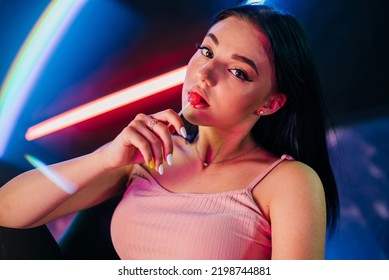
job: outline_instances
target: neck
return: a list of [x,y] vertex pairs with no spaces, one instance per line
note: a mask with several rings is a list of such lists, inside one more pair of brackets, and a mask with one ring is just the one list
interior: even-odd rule
[[207,128],[201,127],[203,128],[199,128],[199,134],[195,144],[197,149],[196,153],[197,153],[200,160],[204,163],[210,164],[222,161],[225,161],[241,155],[246,152],[248,152],[257,146],[255,142],[252,138],[249,133],[245,134],[241,133],[234,133]]

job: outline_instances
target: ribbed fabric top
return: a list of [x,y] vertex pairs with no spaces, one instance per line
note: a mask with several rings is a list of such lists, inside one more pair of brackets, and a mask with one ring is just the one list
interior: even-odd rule
[[269,172],[285,159],[292,159],[291,157],[284,155],[255,178],[245,189],[215,193],[174,193],[163,188],[142,166],[138,165],[134,168],[128,187],[121,201],[113,214],[111,225],[111,233],[114,246],[121,259],[254,259],[271,259],[271,230],[270,225],[252,198],[252,190]]

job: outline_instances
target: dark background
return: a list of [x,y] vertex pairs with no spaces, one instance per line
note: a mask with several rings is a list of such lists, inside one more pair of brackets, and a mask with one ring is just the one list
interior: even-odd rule
[[[161,93],[30,142],[25,140],[24,135],[29,127],[77,106],[185,65],[195,50],[195,43],[200,42],[208,28],[212,15],[221,9],[241,2],[224,0],[176,1],[100,0],[87,3],[60,42],[39,77],[19,118],[6,152],[0,160],[0,182],[3,183],[19,173],[31,168],[23,156],[30,153],[48,164],[90,152],[111,139],[139,112],[150,113],[167,108],[181,109],[180,86]],[[341,195],[341,219],[336,234],[327,244],[327,259],[389,259],[389,205],[387,144],[389,139],[389,81],[387,68],[389,64],[389,22],[389,2],[384,0],[363,1],[359,0],[325,1],[275,0],[264,3],[287,11],[296,16],[307,32],[312,44],[334,128],[328,134],[331,156]],[[50,1],[25,1],[0,1],[0,82],[3,81],[16,54],[32,27]],[[52,226],[53,232],[58,227]]]

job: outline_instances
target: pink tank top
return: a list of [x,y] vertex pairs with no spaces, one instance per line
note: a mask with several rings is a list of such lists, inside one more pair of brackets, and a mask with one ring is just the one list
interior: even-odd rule
[[113,214],[111,225],[111,233],[114,246],[121,259],[235,259],[270,259],[272,250],[271,237],[271,227],[254,201],[252,195],[253,188],[274,168],[285,159],[292,159],[291,157],[284,155],[255,178],[245,189],[216,193],[201,194],[193,193],[174,193],[166,190],[140,165],[136,166],[131,175],[128,187],[121,201]]

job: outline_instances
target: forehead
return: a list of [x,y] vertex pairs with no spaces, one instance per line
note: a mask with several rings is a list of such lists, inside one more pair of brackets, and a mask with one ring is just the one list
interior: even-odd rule
[[246,20],[233,16],[232,16],[218,22],[209,29],[208,34],[211,33],[215,35],[221,47],[225,48],[225,50],[244,55],[259,61],[268,60],[269,48],[270,45],[266,36],[259,28],[252,23]]

